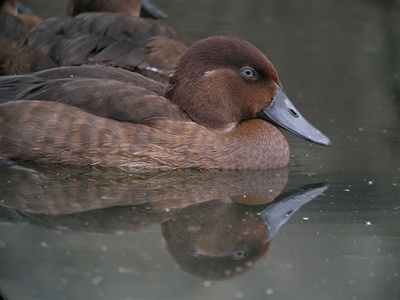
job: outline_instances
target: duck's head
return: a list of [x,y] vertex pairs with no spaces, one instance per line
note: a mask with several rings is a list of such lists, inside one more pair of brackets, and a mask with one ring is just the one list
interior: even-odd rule
[[183,54],[170,81],[166,97],[175,103],[183,110],[196,122],[204,126],[219,130],[228,130],[233,128],[239,123],[246,120],[258,118],[283,128],[304,139],[319,144],[330,146],[330,140],[303,118],[285,94],[277,72],[269,60],[253,45],[241,39],[230,37],[211,37],[195,43]]

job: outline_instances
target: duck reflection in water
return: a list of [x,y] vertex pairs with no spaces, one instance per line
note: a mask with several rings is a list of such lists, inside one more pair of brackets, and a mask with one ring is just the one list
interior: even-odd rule
[[184,271],[207,280],[219,280],[232,278],[245,273],[267,254],[272,239],[283,224],[299,209],[327,189],[326,185],[305,186],[282,194],[288,178],[288,168],[265,171],[216,171],[180,170],[127,175],[122,170],[45,166],[30,164],[11,165],[8,170],[8,181],[0,183],[5,201],[0,205],[0,219],[16,222],[22,221],[67,232],[115,233],[117,231],[140,231],[160,225],[170,254]]
[[228,279],[242,274],[251,269],[256,262],[266,255],[269,249],[271,240],[283,224],[303,205],[307,203],[326,190],[328,186],[322,185],[303,187],[296,191],[292,191],[279,196],[276,202],[270,204],[253,206],[237,203],[227,203],[223,201],[213,201],[204,203],[186,208],[170,220],[162,224],[163,233],[166,239],[168,250],[184,271],[207,280],[215,280]]

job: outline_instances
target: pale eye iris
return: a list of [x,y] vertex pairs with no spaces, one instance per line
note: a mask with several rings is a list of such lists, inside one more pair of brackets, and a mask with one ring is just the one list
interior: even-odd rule
[[247,77],[252,78],[253,78],[257,77],[257,73],[256,72],[253,68],[249,67],[244,67],[241,71],[242,74]]

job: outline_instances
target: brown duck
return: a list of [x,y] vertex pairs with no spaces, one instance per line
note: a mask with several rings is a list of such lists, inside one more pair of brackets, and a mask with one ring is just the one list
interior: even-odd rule
[[[60,19],[56,18],[48,19],[28,33],[19,49],[11,54],[3,66],[4,74],[26,74],[38,71],[61,66],[71,66],[91,64],[98,64],[118,67],[141,73],[146,76],[162,82],[167,83],[171,74],[174,69],[179,58],[187,48],[183,43],[176,39],[176,33],[169,27],[151,19],[137,17],[140,10],[140,1],[116,1],[111,7],[106,5],[104,1],[68,1],[67,13],[74,14],[85,9],[90,11],[97,10],[103,12],[91,13],[83,13],[71,18]],[[121,11],[125,10],[130,13],[112,13],[103,11],[115,11]],[[83,3],[92,4],[92,7],[84,6]]]
[[137,17],[145,17],[157,19],[165,19],[168,15],[148,0],[112,0],[114,1],[106,0],[66,0],[66,16],[74,16],[78,15],[82,13],[93,12],[127,13]]
[[42,22],[44,20],[39,17],[31,14],[21,13],[18,12],[18,1],[16,0],[0,0],[0,11],[3,15],[3,13],[7,13],[11,15],[16,17],[26,29],[30,29],[36,26]]
[[115,68],[95,66],[62,68],[40,72],[32,75],[3,77],[0,81],[0,93],[3,98],[13,99],[18,101],[5,100],[0,106],[0,159],[21,159],[47,163],[61,163],[79,165],[95,165],[137,168],[178,168],[263,169],[287,166],[290,160],[288,143],[277,126],[284,128],[302,138],[315,143],[330,146],[330,140],[303,118],[284,93],[277,72],[267,58],[254,46],[240,39],[229,37],[212,37],[193,44],[181,58],[166,90],[164,86],[140,75]]
[[39,24],[43,20],[38,17],[32,15],[19,13],[17,9],[19,3],[15,0],[0,0],[0,71],[0,75],[4,74],[3,68],[5,63],[9,58],[11,54],[19,50],[19,49],[24,37],[31,28]]

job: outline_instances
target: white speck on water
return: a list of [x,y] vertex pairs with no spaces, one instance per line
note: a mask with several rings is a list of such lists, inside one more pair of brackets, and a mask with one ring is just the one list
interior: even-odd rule
[[358,127],[358,131],[361,132],[365,131],[364,130],[364,128],[362,127]]
[[241,298],[245,295],[244,294],[243,292],[236,292],[235,296],[237,297],[235,298]]
[[165,208],[165,212],[170,212],[170,209],[169,208]]
[[133,269],[129,268],[122,267],[118,267],[118,272],[121,273],[130,274],[128,273],[133,273]]
[[365,224],[366,226],[370,226],[372,223],[370,221],[366,221]]
[[94,285],[98,285],[103,279],[104,278],[100,275],[98,275],[92,278],[92,282]]
[[368,183],[368,185],[372,185],[373,184],[373,180],[369,180]]
[[209,281],[204,281],[203,285],[207,288],[211,286],[211,282]]
[[344,191],[349,192],[351,190],[349,189],[344,189]]
[[275,291],[271,288],[267,288],[269,289],[265,289],[267,290],[265,291],[267,295],[272,295],[274,292]]
[[48,247],[48,244],[46,242],[42,241],[40,244],[41,247],[46,248]]
[[224,274],[228,276],[232,275],[232,270],[228,269],[227,268],[224,272]]
[[104,244],[101,248],[102,251],[104,252],[108,250],[108,247],[105,245]]
[[307,217],[303,217],[303,221],[304,220],[306,221],[310,219]]

